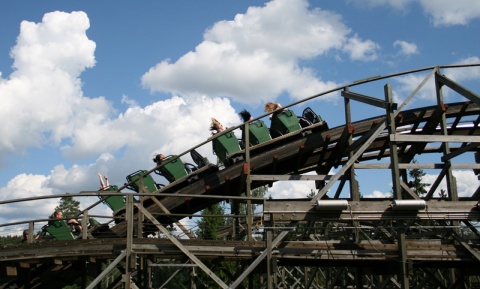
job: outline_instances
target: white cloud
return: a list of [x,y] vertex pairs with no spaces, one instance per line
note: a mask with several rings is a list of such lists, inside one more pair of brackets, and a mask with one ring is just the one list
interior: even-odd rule
[[376,190],[375,189],[372,193],[364,196],[362,197],[367,198],[390,198],[392,197],[392,193],[390,192],[383,192]]
[[[472,170],[454,170],[453,174],[456,179],[456,182],[458,194],[459,197],[471,197],[479,186],[480,182],[474,174]],[[437,175],[427,174],[421,179],[423,183],[433,184],[437,177]],[[439,194],[442,189],[447,192],[447,188],[445,178],[441,182],[434,195],[434,197],[439,197]],[[430,185],[426,188],[427,192],[430,188]]]
[[95,43],[87,38],[85,33],[89,26],[89,20],[85,13],[81,12],[64,13],[60,12],[52,12],[45,15],[41,23],[22,22],[16,46],[11,49],[11,55],[14,59],[13,71],[9,78],[0,80],[0,98],[2,102],[0,109],[0,121],[10,125],[1,127],[0,156],[7,152],[24,150],[29,147],[39,147],[48,142],[59,143],[64,139],[69,137],[75,129],[92,119],[101,118],[104,113],[111,110],[104,98],[88,99],[82,96],[79,74],[85,69],[94,65],[95,61],[94,57]]
[[348,53],[351,60],[364,61],[371,61],[376,60],[378,56],[376,51],[380,49],[380,47],[378,44],[370,40],[365,41],[361,39],[356,35],[348,40],[344,47],[345,51]]
[[[11,54],[14,59],[14,72],[6,79],[0,79],[0,97],[2,101],[0,108],[0,120],[10,125],[1,127],[0,156],[8,152],[20,152],[32,146],[41,147],[47,144],[55,148],[60,148],[65,156],[72,160],[83,160],[97,156],[94,162],[67,167],[61,164],[54,166],[48,175],[19,175],[13,178],[6,187],[0,189],[0,197],[12,199],[36,195],[74,193],[84,190],[97,190],[99,186],[97,171],[109,175],[111,184],[122,186],[126,181],[125,177],[136,170],[151,169],[154,165],[151,160],[154,153],[178,154],[210,137],[209,127],[211,116],[217,117],[226,127],[241,123],[238,116],[228,99],[202,96],[188,99],[176,97],[153,103],[145,107],[139,107],[136,102],[124,97],[123,102],[131,106],[124,112],[116,113],[111,105],[104,97],[88,98],[83,96],[80,75],[83,70],[94,65],[95,43],[85,36],[90,22],[84,12],[54,12],[46,14],[41,23],[23,22],[18,40]],[[30,219],[47,217],[58,203],[58,198],[38,203],[29,213]],[[17,210],[22,206],[12,205],[2,211],[2,218],[14,219],[22,214]],[[216,160],[212,153],[211,143],[197,149],[212,161]],[[81,198],[82,209],[94,202],[97,198]],[[105,205],[98,208],[104,215],[112,214]]]
[[[474,174],[472,170],[454,170],[453,174],[456,179],[457,189],[459,197],[471,197],[479,186],[480,182]],[[364,195],[365,198],[391,198],[393,193],[389,192],[383,192],[375,190],[368,194]],[[437,179],[438,175],[426,173],[422,178],[422,183],[431,184],[425,188],[427,192],[430,190],[431,186],[435,181]],[[445,190],[447,193],[447,186],[444,178],[440,183],[435,192],[433,196],[434,198],[438,198],[441,190]]]
[[[0,200],[4,201],[9,200],[27,198],[31,198],[37,196],[48,196],[53,194],[53,190],[49,186],[49,177],[41,175],[24,174],[20,174],[10,180],[6,187],[0,188]],[[47,218],[53,211],[53,210],[58,203],[53,199],[45,199],[43,200],[0,204],[0,209],[3,213],[0,217],[0,223],[4,223],[8,221],[12,222],[26,220]]]
[[279,181],[274,183],[272,187],[270,187],[266,196],[267,197],[271,196],[274,199],[285,199],[306,198],[311,192],[311,190],[317,191],[315,187],[315,181]]
[[205,32],[203,41],[192,51],[184,55],[174,62],[166,59],[150,69],[142,78],[143,85],[153,91],[167,92],[187,97],[194,97],[202,94],[221,97],[226,96],[243,103],[256,103],[274,99],[285,92],[295,99],[304,98],[338,86],[335,82],[320,80],[311,69],[300,65],[300,61],[324,55],[334,50],[348,53],[353,60],[372,60],[376,58],[375,51],[378,47],[372,40],[363,41],[356,35],[349,40],[351,29],[344,24],[340,15],[319,9],[309,9],[307,1],[287,0],[276,0],[267,3],[264,7],[250,7],[245,14],[237,14],[233,20],[218,22]]
[[433,24],[437,26],[465,25],[474,19],[480,18],[480,2],[476,0],[457,0],[453,1],[447,0],[438,0],[434,1],[426,0],[419,0],[422,6],[426,13],[427,13],[431,16]]
[[[63,165],[58,165],[53,168],[49,175],[43,175],[30,176],[20,175],[14,178],[8,186],[0,189],[0,195],[10,199],[31,196],[34,191],[35,195],[73,193],[77,193],[81,191],[98,190],[99,182],[97,175],[99,171],[109,176],[110,184],[121,186],[126,182],[126,176],[138,170],[148,170],[154,167],[152,159],[155,153],[174,154],[179,154],[206,140],[211,136],[209,131],[210,119],[213,115],[227,127],[240,124],[239,118],[228,99],[212,98],[205,97],[186,101],[178,96],[167,100],[154,103],[144,108],[138,107],[132,107],[114,119],[110,119],[99,128],[92,124],[86,124],[86,128],[75,131],[71,146],[64,148],[65,154],[73,156],[83,155],[87,156],[99,154],[103,152],[114,152],[122,148],[122,154],[116,157],[108,153],[103,153],[94,163],[83,165],[75,165],[68,168]],[[50,211],[59,203],[57,198],[41,205],[33,214],[37,214],[36,218],[46,217],[45,213]],[[211,143],[207,144],[197,149],[202,155],[207,157],[213,164],[217,157],[213,155]],[[80,198],[81,208],[87,207],[98,199],[92,198]],[[105,205],[101,205],[96,209],[102,215],[110,215],[111,211]],[[12,218],[18,213],[14,210],[2,211],[2,218]],[[161,176],[153,175],[154,179],[159,183],[168,184]],[[193,163],[188,154],[181,159],[187,162]]]
[[428,0],[365,0],[363,1],[350,1],[356,4],[371,7],[388,6],[401,11],[406,12],[408,7],[411,3],[417,3],[422,7],[424,11],[431,19],[434,26],[466,25],[474,19],[480,18],[480,2],[476,0],[457,0],[453,1],[449,0],[434,0],[436,1]]
[[400,54],[405,55],[409,55],[418,54],[419,52],[416,44],[415,43],[411,43],[401,40],[396,40],[393,45],[395,47],[399,47],[400,51]]
[[[452,79],[457,81],[476,80],[480,79],[480,68],[479,66],[475,66],[473,67],[467,67],[459,69],[445,69],[446,73],[447,71],[447,76]],[[480,62],[480,58],[478,57],[468,57],[470,58],[463,59],[459,61],[458,60],[458,64],[479,64]]]
[[[399,83],[399,86],[392,86],[399,99],[404,99],[422,82],[429,72],[425,73],[411,74],[395,78],[395,81]],[[445,75],[454,81],[461,83],[465,81],[477,80],[480,79],[480,67],[475,66],[473,67],[453,68],[443,69],[440,73]],[[434,82],[434,77],[432,76],[428,82],[423,87],[414,97],[413,102],[420,100],[436,101],[436,94]],[[443,88],[443,95],[447,103],[448,102],[461,100],[465,101],[466,99],[448,88]],[[480,58],[476,57],[470,57],[468,58],[459,60],[456,64],[471,64],[480,63]]]

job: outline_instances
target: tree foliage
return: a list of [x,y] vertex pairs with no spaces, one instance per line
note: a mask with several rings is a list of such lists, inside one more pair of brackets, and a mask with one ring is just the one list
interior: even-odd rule
[[16,245],[21,242],[22,238],[21,236],[0,236],[0,247],[4,247],[10,245]]
[[[427,183],[422,183],[422,178],[427,174],[421,169],[412,169],[408,171],[409,176],[413,179],[410,183],[410,185],[415,193],[420,197],[426,194],[427,193],[426,188],[431,184]],[[414,158],[411,163],[416,164],[417,162]]]
[[226,225],[226,219],[223,217],[210,217],[216,215],[217,216],[224,215],[224,209],[219,202],[201,211],[201,216],[205,216],[196,222],[198,227],[196,234],[199,239],[204,239],[217,240],[219,239],[218,234],[218,230]]

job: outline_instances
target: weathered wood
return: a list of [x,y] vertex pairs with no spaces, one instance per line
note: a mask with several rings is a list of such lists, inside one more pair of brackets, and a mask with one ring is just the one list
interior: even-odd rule
[[304,201],[292,200],[275,200],[273,201],[267,200],[264,206],[264,215],[269,215],[270,219],[277,222],[304,221],[310,220],[325,221],[363,221],[400,220],[465,220],[480,219],[480,211],[478,208],[477,201],[460,201],[456,202],[446,201],[427,201],[427,210],[413,211],[392,211],[392,201],[371,201],[365,200],[358,202],[349,202],[349,209],[341,211],[322,211],[316,210],[314,205],[309,202],[309,200]]

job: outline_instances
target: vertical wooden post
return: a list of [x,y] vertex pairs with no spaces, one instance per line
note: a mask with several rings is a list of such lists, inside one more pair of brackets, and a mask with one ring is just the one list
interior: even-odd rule
[[[399,228],[397,237],[400,260],[399,261],[399,279],[403,289],[407,289],[409,288],[407,264],[407,258],[405,234],[405,222],[400,220],[399,224],[400,228]],[[400,183],[400,174],[399,167],[398,150],[396,142],[390,140],[390,153],[391,169],[393,188],[394,198],[398,200],[402,200],[402,191]],[[395,134],[396,128],[394,116],[394,112],[391,105],[389,105],[386,112],[387,125],[388,131],[390,135]],[[386,84],[384,88],[386,102],[392,104],[392,93],[390,84]]]
[[29,222],[28,235],[27,242],[29,243],[33,243],[34,239],[34,224],[33,222]]
[[134,258],[132,253],[133,237],[133,230],[134,224],[133,219],[133,195],[129,193],[126,197],[126,215],[127,227],[126,250],[126,258],[124,280],[125,285],[125,289],[131,289],[131,271],[134,266],[131,265],[135,262],[135,258]]
[[272,231],[271,229],[267,229],[267,242],[266,240],[267,246],[267,251],[268,249],[267,256],[267,289],[273,289],[273,280],[272,255]]
[[[350,195],[353,202],[360,201],[360,194],[359,190],[358,183],[355,177],[355,170],[353,165],[349,167],[348,172],[349,177]],[[351,117],[350,102],[350,98],[344,98],[345,114],[346,125],[350,125],[352,121]],[[358,229],[357,229],[360,225],[358,221],[353,221],[354,226],[355,238],[355,243],[360,243],[360,233]],[[348,155],[349,159],[353,158],[355,152],[350,151]],[[352,142],[352,136],[350,133],[348,140],[349,146]],[[345,90],[347,93],[350,89],[346,86]]]
[[[455,178],[452,171],[450,158],[445,158],[444,164],[448,169],[445,176],[447,184],[447,188],[450,201],[458,201],[458,195],[456,183]],[[443,112],[441,117],[441,121],[440,126],[441,124],[442,135],[448,135],[446,119],[445,112],[446,114],[446,108],[443,101],[443,93],[441,89],[442,85],[437,79],[438,71],[435,75],[435,82],[438,108]],[[441,147],[442,147],[443,156],[450,154],[449,142],[443,142]]]
[[[245,122],[245,147],[246,169],[246,194],[248,198],[252,197],[251,196],[251,181],[250,168],[251,170],[250,163],[250,155],[249,132],[249,122]],[[247,232],[248,240],[251,241],[253,240],[252,231],[253,216],[252,215],[252,204],[251,200],[252,199],[247,199]]]
[[85,210],[83,214],[82,223],[81,221],[82,231],[82,239],[87,239],[88,237],[88,223],[89,219],[88,214],[88,210]]

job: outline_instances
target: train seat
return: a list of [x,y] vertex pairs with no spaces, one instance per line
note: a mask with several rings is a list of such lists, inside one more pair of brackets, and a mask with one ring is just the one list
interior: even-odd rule
[[[125,207],[125,198],[122,196],[103,196],[99,195],[99,198],[109,207],[115,212]],[[107,187],[107,191],[111,191],[116,192],[118,191],[118,186],[114,185]]]
[[48,225],[43,229],[47,232],[53,237],[57,240],[74,240],[75,236],[73,235],[71,230],[67,223],[63,220],[54,220],[50,221],[49,220],[49,225]]
[[249,139],[250,145],[255,145],[268,141],[272,139],[268,128],[265,123],[261,120],[257,120],[249,125]]
[[139,170],[127,176],[126,178],[128,182],[132,182],[133,180],[133,183],[128,186],[128,188],[137,192],[140,192],[141,178],[141,176],[143,180],[143,184],[146,190],[146,191],[151,193],[159,189],[160,187],[154,180],[152,176],[150,175],[144,175],[149,171],[143,170]]
[[[183,177],[187,176],[189,172],[187,171],[192,171],[196,169],[196,167],[192,165],[188,166],[190,164],[184,164],[180,158],[176,158],[159,169],[154,172],[164,177],[171,183]],[[177,156],[171,155],[167,156],[165,160],[167,160],[175,157]],[[158,165],[160,164],[159,162]]]
[[322,117],[321,116],[316,114],[310,107],[306,107],[308,108],[305,108],[302,114],[302,117],[312,123],[312,124],[321,123],[323,122],[326,130],[327,129],[328,131],[328,125],[326,121],[322,119]]
[[295,113],[290,110],[286,110],[278,113],[274,113],[271,120],[270,133],[273,138],[281,136],[301,129],[298,119]]
[[193,161],[194,161],[198,168],[199,169],[210,164],[208,158],[204,157],[194,149],[190,151],[190,155],[191,155]]
[[224,165],[229,165],[230,161],[227,156],[237,152],[241,150],[239,142],[234,133],[230,131],[212,140],[213,151]]

